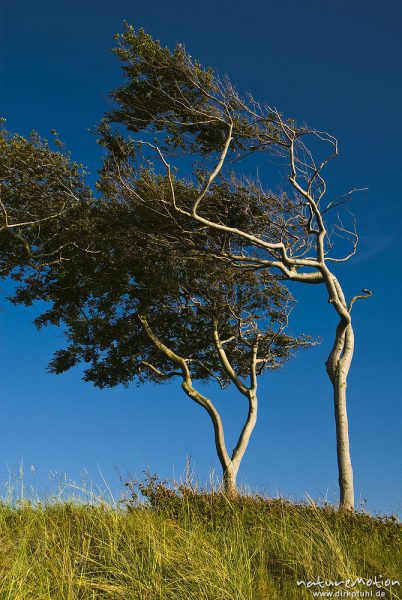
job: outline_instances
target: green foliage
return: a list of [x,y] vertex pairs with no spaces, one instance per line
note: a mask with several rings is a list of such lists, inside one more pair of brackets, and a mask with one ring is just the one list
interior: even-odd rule
[[222,367],[213,341],[213,323],[217,321],[221,339],[228,339],[226,350],[239,376],[248,376],[250,367],[251,346],[258,336],[260,347],[258,372],[279,367],[299,348],[310,344],[307,336],[293,337],[283,330],[293,301],[287,289],[272,276],[260,271],[239,271],[229,265],[192,252],[184,241],[183,246],[161,246],[161,239],[168,239],[170,224],[140,203],[118,202],[114,200],[97,203],[80,236],[80,243],[92,248],[91,252],[76,252],[75,259],[55,264],[29,278],[17,293],[15,301],[29,303],[36,299],[45,299],[52,304],[36,321],[37,326],[52,324],[65,326],[65,336],[69,343],[68,347],[57,352],[50,366],[53,372],[60,373],[82,361],[89,363],[85,371],[85,379],[101,387],[151,380],[160,383],[166,380],[142,364],[150,361],[161,373],[169,373],[175,367],[150,341],[137,317],[139,310],[147,312],[153,331],[175,352],[189,359],[192,376],[199,380],[217,379],[223,387],[229,383],[228,375]]
[[[292,255],[306,256],[312,245],[309,216],[306,200],[288,186],[287,176],[283,177],[283,167],[276,168],[274,190],[280,182],[283,191],[279,193],[265,190],[260,182],[249,180],[243,158],[262,155],[261,163],[254,161],[253,169],[260,167],[272,175],[274,170],[267,163],[266,158],[282,165],[288,164],[291,142],[313,132],[304,127],[296,125],[293,119],[283,119],[277,111],[259,104],[249,94],[241,98],[227,77],[222,79],[210,68],[204,68],[197,60],[193,60],[180,44],[172,51],[144,32],[126,24],[126,31],[116,36],[117,46],[114,51],[123,63],[124,83],[111,94],[115,102],[114,110],[106,114],[99,128],[99,142],[107,151],[98,187],[105,195],[123,201],[143,203],[142,213],[159,216],[156,232],[162,232],[157,241],[165,245],[186,244],[194,250],[255,261],[265,256],[258,239],[284,245]],[[218,226],[202,227],[193,217],[192,213],[197,196],[203,194],[202,202],[197,205],[197,215]],[[214,180],[207,184],[221,157],[223,161]],[[221,225],[232,228],[224,237],[217,230]],[[168,236],[164,235],[165,226],[160,227],[164,219],[170,221]],[[300,139],[301,152],[309,151]],[[267,257],[281,258],[279,251]],[[238,232],[245,232],[255,239],[249,239]],[[177,219],[176,231],[171,224]]]
[[[205,173],[197,167],[191,182],[155,170],[145,152],[154,146],[141,145],[111,129],[110,122],[124,123],[130,131],[154,131],[163,147],[207,156],[221,149],[231,122],[234,126],[236,153],[255,132],[265,132],[267,144],[275,128],[269,117],[254,121],[228,81],[221,82],[213,72],[191,59],[180,45],[172,53],[144,32],[128,26],[118,38],[116,52],[123,61],[127,82],[113,94],[118,108],[99,126],[99,140],[108,150],[97,186],[102,197],[96,201],[85,186],[79,167],[64,153],[51,151],[35,134],[30,141],[3,133],[3,192],[5,217],[14,219],[12,228],[7,222],[3,228],[4,274],[11,274],[21,282],[12,301],[26,304],[45,299],[49,307],[36,321],[36,325],[62,325],[69,346],[56,352],[49,369],[58,374],[81,362],[86,363],[85,379],[101,387],[150,380],[162,383],[175,366],[152,345],[137,318],[138,310],[145,311],[157,336],[188,361],[193,379],[216,379],[222,387],[231,381],[218,356],[211,331],[216,323],[222,339],[228,340],[225,349],[239,377],[249,376],[252,345],[259,339],[258,373],[281,366],[297,348],[310,344],[306,336],[294,337],[284,331],[294,299],[275,277],[261,271],[236,269],[230,262],[215,259],[234,245],[231,237],[218,231],[207,231],[187,216],[173,213],[170,206],[173,179],[176,200],[189,209],[199,192],[197,188]],[[208,201],[200,210],[200,215],[212,216],[232,228],[248,228],[251,217],[257,234],[283,236],[281,223],[263,218],[266,207],[289,220],[287,199],[263,195],[250,185],[223,179],[214,183],[208,191]],[[244,243],[235,241],[237,251],[242,253]],[[13,227],[19,216],[26,225]],[[155,369],[143,368],[150,361]],[[16,270],[20,265],[34,269]]]
[[[216,260],[213,254],[225,245],[227,237],[219,232],[204,238],[205,230],[186,217],[172,215],[164,199],[170,192],[167,178],[146,168],[135,172],[133,187],[128,188],[121,179],[122,169],[132,170],[123,162],[117,162],[108,156],[97,187],[103,196],[96,200],[82,190],[75,190],[76,202],[68,205],[61,215],[49,224],[52,244],[63,251],[37,254],[34,270],[24,273],[13,301],[30,305],[35,299],[48,301],[48,309],[35,320],[38,327],[50,324],[63,327],[68,346],[57,351],[49,366],[52,372],[61,373],[81,362],[86,363],[85,379],[101,387],[148,381],[163,382],[175,366],[150,341],[137,317],[139,310],[147,312],[153,330],[171,349],[187,359],[193,378],[205,381],[215,379],[223,387],[230,383],[230,378],[220,362],[213,339],[213,323],[217,323],[221,339],[228,339],[226,350],[238,376],[249,376],[252,344],[259,338],[258,373],[280,367],[298,348],[310,345],[307,336],[293,337],[284,330],[294,302],[287,289],[273,276],[264,271],[238,270],[228,262]],[[223,181],[213,187],[210,206],[221,214],[224,222],[240,227],[247,221],[249,212],[243,202],[240,187],[235,194]],[[197,189],[191,184],[177,182],[176,195],[182,202],[189,203],[196,197]],[[133,155],[130,146],[112,136],[107,144],[117,144],[127,156]],[[200,238],[208,249],[207,253],[196,252],[195,241]],[[46,246],[47,240],[40,229],[40,248]],[[163,376],[143,365],[150,362]],[[49,197],[43,191],[42,203]],[[44,260],[48,253],[54,260]]]
[[84,173],[79,165],[71,161],[68,155],[51,149],[47,141],[42,139],[34,132],[27,138],[8,132],[3,125],[0,130],[0,278],[12,274],[17,279],[21,274],[21,268],[31,265],[37,268],[61,257],[64,249],[77,242],[74,225],[79,216],[84,217],[83,211],[91,196],[83,181]]
[[108,116],[106,120],[126,125],[129,131],[136,132],[147,130],[163,139],[162,146],[165,150],[181,148],[186,151],[206,155],[221,150],[227,135],[228,124],[231,119],[235,124],[233,147],[237,150],[245,149],[257,131],[263,131],[270,143],[275,135],[274,129],[270,125],[269,116],[260,122],[259,126],[244,112],[242,102],[231,85],[227,80],[221,81],[211,68],[205,68],[197,61],[193,61],[182,45],[178,44],[173,51],[163,47],[142,29],[136,30],[127,24],[125,33],[116,36],[117,45],[114,51],[124,64],[125,83],[113,92],[112,96],[116,102],[116,108]]

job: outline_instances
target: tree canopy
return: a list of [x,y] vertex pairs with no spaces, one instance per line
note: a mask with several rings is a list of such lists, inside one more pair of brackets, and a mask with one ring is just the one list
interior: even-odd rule
[[[100,386],[126,384],[134,378],[161,381],[154,371],[139,368],[143,360],[155,360],[158,369],[162,372],[167,369],[166,359],[157,353],[146,337],[136,316],[145,311],[154,324],[155,331],[181,354],[190,359],[192,376],[207,380],[215,370],[215,378],[226,384],[228,375],[223,372],[213,346],[213,325],[215,321],[224,339],[229,338],[228,347],[239,375],[246,376],[249,367],[247,353],[258,336],[261,358],[259,373],[268,368],[278,368],[298,345],[307,343],[308,337],[293,338],[284,331],[294,302],[287,288],[275,276],[263,271],[242,271],[226,262],[218,263],[210,256],[192,252],[189,246],[168,243],[176,232],[177,222],[170,221],[150,208],[155,191],[164,181],[158,177],[149,177],[143,188],[149,196],[146,207],[128,195],[118,195],[108,182],[102,182],[99,187],[111,195],[94,201],[78,223],[72,222],[72,232],[65,229],[64,235],[76,236],[80,243],[62,254],[62,260],[44,264],[44,268],[31,270],[17,290],[14,301],[28,304],[40,299],[49,302],[49,308],[35,320],[38,327],[47,324],[65,325],[69,348],[58,351],[51,364],[51,369],[59,373],[81,361],[89,364],[85,377]],[[216,243],[222,245],[222,235],[216,234]],[[235,219],[242,218],[235,212]],[[83,247],[93,249],[84,252]]]
[[[1,173],[2,213],[1,240],[5,248],[0,263],[1,273],[21,280],[13,301],[27,303],[43,298],[51,304],[36,324],[63,324],[68,346],[56,353],[49,368],[58,373],[84,361],[86,379],[101,387],[150,380],[160,382],[180,375],[185,392],[209,411],[218,439],[222,432],[220,418],[209,401],[194,388],[193,380],[216,380],[223,386],[232,383],[249,399],[249,414],[244,430],[255,425],[257,375],[283,364],[296,349],[311,343],[305,336],[293,337],[285,330],[293,301],[283,280],[324,285],[339,320],[326,367],[333,388],[341,506],[352,509],[354,496],[346,401],[347,379],[355,347],[351,312],[356,301],[372,295],[367,289],[347,299],[332,265],[348,261],[357,252],[358,236],[354,220],[340,218],[339,209],[351,200],[356,189],[328,199],[326,168],[339,154],[338,140],[331,134],[299,124],[268,105],[262,105],[249,95],[240,96],[227,77],[221,77],[192,58],[179,43],[172,52],[142,30],[128,26],[116,39],[115,52],[123,64],[124,82],[111,93],[115,104],[99,125],[98,142],[106,149],[95,198],[86,187],[79,167],[61,152],[54,152],[35,135],[29,140],[2,133],[1,146],[5,165]],[[264,181],[250,176],[247,160],[264,170]],[[221,439],[219,448],[221,463],[228,470],[231,463]],[[265,183],[277,171],[269,186]]]
[[[155,189],[164,184],[162,178],[144,172],[141,182],[142,194],[149,194],[146,207],[114,183],[107,168],[98,184],[103,196],[85,206],[82,221],[74,222],[71,230],[64,233],[69,240],[74,234],[79,242],[62,249],[61,259],[25,270],[12,301],[29,305],[36,300],[46,300],[48,308],[35,320],[38,326],[52,324],[62,327],[68,345],[56,352],[49,366],[51,372],[61,373],[82,362],[84,366],[84,379],[102,388],[152,381],[160,384],[178,376],[186,394],[207,410],[214,426],[217,451],[223,470],[225,490],[235,492],[236,474],[257,418],[257,379],[264,371],[279,368],[299,349],[312,344],[306,335],[292,336],[287,329],[289,317],[295,303],[288,290],[275,276],[265,271],[238,269],[229,262],[218,263],[211,255],[193,252],[188,244],[173,243],[178,222],[151,210]],[[248,399],[248,413],[231,457],[227,451],[221,418],[213,402],[194,387],[197,382],[215,381],[222,388],[232,384]],[[202,235],[197,228],[187,237]],[[216,243],[225,243],[217,233]]]
[[82,168],[67,155],[59,150],[52,150],[48,142],[34,132],[27,138],[7,131],[3,122],[0,132],[0,276],[16,275],[24,266],[50,263],[61,258],[72,245],[78,245],[78,236],[74,230],[74,225],[80,219],[84,219],[83,208],[90,203],[91,194],[84,182],[84,174]]
[[[282,115],[277,109],[261,104],[248,95],[241,97],[227,78],[221,78],[210,68],[205,69],[179,45],[172,52],[143,31],[127,26],[125,32],[117,37],[116,53],[123,62],[124,83],[113,92],[116,107],[107,114],[100,128],[101,142],[109,150],[105,168],[118,187],[147,207],[147,199],[141,192],[144,175],[163,179],[150,206],[169,221],[184,220],[186,225],[177,227],[175,235],[169,237],[169,245],[184,243],[191,249],[244,269],[264,269],[281,274],[284,279],[309,284],[324,284],[327,290],[329,302],[339,319],[326,369],[333,388],[341,506],[353,509],[354,495],[346,401],[347,379],[354,351],[354,336],[351,314],[355,301],[371,296],[366,288],[348,300],[332,267],[350,259],[357,252],[358,236],[355,223],[348,213],[341,218],[338,210],[352,199],[354,190],[328,199],[327,167],[339,154],[338,142],[334,135],[308,127]],[[262,157],[258,164],[268,175],[273,173],[268,161],[275,157],[278,175],[270,189],[257,178],[253,181],[247,173],[245,158]]]

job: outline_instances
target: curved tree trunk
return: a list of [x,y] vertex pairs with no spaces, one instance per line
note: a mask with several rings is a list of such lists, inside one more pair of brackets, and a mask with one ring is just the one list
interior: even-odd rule
[[347,379],[354,352],[354,334],[352,326],[350,312],[351,306],[347,306],[342,290],[336,278],[332,276],[331,283],[327,286],[330,293],[330,300],[340,317],[336,332],[334,345],[326,363],[327,372],[333,387],[334,408],[336,429],[336,435],[338,470],[338,477],[340,492],[340,507],[353,510],[354,506],[354,493],[353,472],[350,451],[349,433],[347,411]]
[[246,421],[242,430],[235,448],[233,451],[231,463],[228,470],[229,471],[229,475],[233,480],[236,485],[236,477],[248,445],[255,426],[257,422],[257,414],[258,404],[256,391],[249,390],[247,394],[248,404],[248,412]]
[[239,465],[238,464],[237,469],[234,464],[230,463],[228,467],[223,471],[222,483],[224,492],[227,496],[238,496],[237,480],[236,482]]
[[225,491],[227,487],[230,489],[236,489],[236,472],[233,479],[232,469],[230,469],[231,463],[226,447],[222,422],[218,413],[208,398],[198,392],[189,381],[183,381],[182,388],[187,395],[198,404],[202,406],[208,413],[211,419],[214,428],[215,446],[218,458],[222,469],[223,475],[222,479]]
[[[213,424],[216,450],[222,469],[222,482],[225,493],[232,496],[238,494],[236,479],[239,468],[257,420],[257,387],[256,364],[258,342],[254,345],[250,365],[250,373],[251,387],[247,387],[240,382],[227,360],[224,350],[220,344],[221,358],[224,358],[224,364],[228,370],[229,375],[235,383],[240,392],[248,398],[248,414],[237,443],[230,459],[226,446],[223,425],[220,415],[211,400],[196,390],[193,385],[191,375],[186,360],[167,347],[153,332],[144,313],[139,313],[138,317],[148,337],[161,352],[181,368],[181,373],[173,373],[182,377],[182,389],[189,397],[206,410]],[[162,376],[158,370],[149,363],[145,362],[147,366]]]
[[247,395],[249,402],[248,414],[236,446],[230,459],[227,452],[222,423],[218,414],[215,410],[211,410],[212,405],[208,399],[197,391],[189,382],[183,382],[182,387],[186,394],[207,410],[213,424],[215,436],[215,446],[222,470],[222,484],[224,492],[229,496],[234,496],[238,494],[237,483],[237,476],[239,469],[257,420],[257,394],[251,390]]
[[[334,407],[336,430],[337,456],[338,466],[338,476],[340,491],[340,505],[342,508],[353,509],[354,505],[354,494],[353,473],[351,461],[347,411],[347,377],[349,369],[347,362],[351,361],[353,353],[344,346],[342,358],[338,360],[333,368],[329,367],[327,361],[327,370],[333,387]],[[351,333],[344,337],[353,336],[352,325],[347,328]]]
[[353,509],[354,505],[354,494],[353,473],[351,461],[346,400],[347,374],[340,363],[333,385],[334,393],[334,405],[336,428],[338,471],[338,476],[340,491],[340,506],[349,509]]
[[238,471],[251,437],[253,431],[257,421],[257,414],[258,404],[256,392],[257,391],[249,390],[247,394],[249,405],[247,418],[238,440],[237,444],[233,451],[230,465],[224,474],[223,482],[227,493],[233,493],[233,489],[235,489],[237,493],[236,483],[236,479]]

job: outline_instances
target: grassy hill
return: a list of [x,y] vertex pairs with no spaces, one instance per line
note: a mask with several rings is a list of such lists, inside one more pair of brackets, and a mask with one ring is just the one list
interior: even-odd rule
[[[288,600],[321,597],[346,597],[399,598],[402,590],[397,584],[389,585],[386,579],[401,580],[401,526],[394,517],[373,517],[363,513],[338,513],[333,507],[291,503],[283,500],[249,496],[229,499],[216,492],[201,492],[187,486],[178,486],[173,490],[153,477],[140,487],[148,502],[140,502],[134,490],[126,502],[118,507],[102,503],[94,505],[75,502],[19,503],[15,506],[0,504],[0,600],[91,600],[95,599],[120,600]],[[320,587],[317,579],[340,584]],[[354,584],[357,577],[365,580]],[[307,582],[316,583],[307,589]]]

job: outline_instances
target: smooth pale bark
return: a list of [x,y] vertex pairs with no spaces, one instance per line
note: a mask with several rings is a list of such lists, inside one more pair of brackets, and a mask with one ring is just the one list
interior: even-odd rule
[[[296,130],[288,121],[284,121],[278,111],[272,110],[281,136],[281,146],[289,158],[289,182],[305,202],[306,215],[299,223],[305,228],[306,244],[309,245],[311,236],[315,236],[315,242],[310,247],[315,250],[315,257],[308,256],[305,249],[299,255],[292,253],[292,242],[270,241],[245,230],[241,230],[207,218],[199,213],[200,206],[214,180],[221,172],[229,150],[234,126],[229,114],[227,137],[214,169],[207,178],[190,210],[180,207],[177,202],[171,168],[159,147],[155,147],[167,171],[171,192],[173,208],[179,213],[195,220],[206,227],[236,236],[255,248],[267,251],[267,257],[238,255],[230,252],[223,254],[226,259],[246,268],[254,267],[280,270],[286,279],[308,284],[323,284],[327,287],[329,300],[334,307],[340,319],[336,331],[334,345],[325,366],[333,387],[340,494],[340,507],[350,509],[354,507],[353,474],[351,463],[346,402],[347,379],[354,350],[354,340],[350,314],[353,304],[357,299],[371,297],[371,291],[363,290],[363,295],[356,296],[347,304],[340,284],[328,267],[329,262],[339,263],[347,261],[355,254],[358,240],[357,232],[339,229],[354,236],[352,250],[347,256],[340,258],[328,256],[331,244],[325,225],[324,214],[347,201],[331,202],[321,211],[320,204],[326,192],[327,186],[321,172],[329,162],[338,155],[338,143],[336,138],[324,132]],[[330,154],[317,165],[304,143],[299,144],[299,137],[306,134],[315,136],[322,142],[328,143],[331,148]],[[228,369],[228,374],[242,393],[241,382]],[[217,345],[223,365],[225,361],[224,350]],[[244,105],[243,109],[251,115],[257,116]],[[230,468],[236,473],[236,465]],[[223,256],[217,253],[218,260]]]
[[335,415],[337,450],[338,472],[338,477],[340,492],[340,506],[347,509],[353,509],[354,505],[354,495],[353,474],[350,451],[346,396],[348,371],[353,354],[353,346],[351,342],[353,338],[353,331],[352,326],[350,323],[344,336],[344,342],[342,345],[342,357],[334,363],[327,364],[327,371],[333,386],[334,410]]
[[191,380],[185,379],[182,384],[182,388],[189,397],[205,409],[208,413],[211,419],[214,428],[215,440],[215,446],[218,458],[220,462],[223,474],[223,481],[225,490],[226,492],[226,479],[225,475],[229,468],[231,462],[227,451],[226,446],[223,427],[221,419],[216,410],[211,410],[211,404],[210,400],[196,390],[192,385]]
[[[211,183],[220,172],[228,151],[232,133],[232,123],[228,129],[228,136],[217,166],[204,185],[199,196],[194,203],[192,211],[188,212],[178,207],[175,200],[174,187],[169,164],[163,159],[168,171],[174,206],[178,212],[194,218],[199,222],[214,229],[237,235],[256,247],[265,249],[272,255],[278,256],[277,260],[254,258],[249,259],[242,256],[232,256],[233,260],[254,262],[269,268],[278,268],[290,280],[311,284],[325,283],[329,294],[329,301],[334,307],[340,317],[333,348],[326,364],[327,369],[333,388],[337,443],[337,451],[340,493],[340,507],[354,509],[353,473],[351,464],[346,401],[346,392],[347,378],[354,350],[350,311],[355,300],[366,296],[357,296],[347,305],[342,289],[336,278],[328,268],[325,247],[325,241],[327,234],[322,214],[319,208],[319,202],[323,192],[316,202],[311,194],[311,186],[325,164],[326,159],[317,169],[314,165],[313,174],[306,189],[298,182],[298,161],[295,152],[295,143],[296,137],[289,134],[289,126],[284,124],[279,114],[277,114],[289,144],[289,153],[291,174],[289,178],[290,182],[306,201],[309,207],[310,215],[308,234],[316,234],[316,259],[310,259],[291,256],[283,242],[268,242],[247,232],[212,221],[200,216],[197,210]],[[299,272],[300,267],[312,267],[314,272]],[[241,391],[241,386],[236,378],[228,371],[230,377]],[[217,346],[223,364],[225,364],[224,351]],[[315,231],[311,225],[314,217],[319,228]],[[334,154],[337,155],[337,141]]]
[[354,336],[350,312],[352,305],[347,306],[343,292],[338,281],[327,271],[325,275],[331,303],[341,318],[336,331],[334,345],[326,363],[327,372],[333,387],[334,408],[336,429],[338,472],[338,477],[340,492],[340,507],[347,509],[354,509],[354,494],[353,473],[350,450],[347,410],[347,379],[354,352]]
[[213,424],[215,435],[215,446],[222,470],[222,482],[224,491],[228,495],[235,495],[238,493],[237,486],[237,475],[243,458],[248,445],[257,420],[257,397],[255,392],[249,392],[249,406],[247,418],[237,443],[230,458],[227,451],[225,442],[223,426],[219,415],[216,410],[210,410],[211,401],[197,391],[188,381],[183,381],[182,387],[186,394],[196,402],[207,410]]
[[[248,414],[236,445],[230,457],[226,445],[222,421],[218,411],[211,400],[194,388],[189,368],[186,359],[175,353],[162,342],[151,329],[145,314],[139,314],[138,317],[148,337],[162,353],[180,367],[180,373],[173,373],[182,377],[182,389],[190,398],[206,410],[213,424],[216,451],[222,470],[222,482],[224,491],[228,495],[237,495],[237,476],[240,465],[248,445],[257,420],[257,410],[258,406],[257,393],[256,362],[258,343],[254,346],[250,366],[250,374],[251,384],[250,388],[241,383],[234,372],[221,345],[220,346],[222,354],[221,358],[229,370],[228,376],[233,380],[241,393],[248,398]],[[159,373],[157,369],[147,362],[143,363],[159,375],[167,377],[171,375]],[[217,338],[217,330],[215,326],[215,336]]]
[[223,481],[225,492],[232,495],[237,493],[237,489],[236,480],[239,468],[250,440],[253,431],[257,421],[257,410],[258,406],[257,397],[255,392],[250,392],[248,397],[249,403],[248,415],[237,444],[233,451],[231,461],[223,475]]

